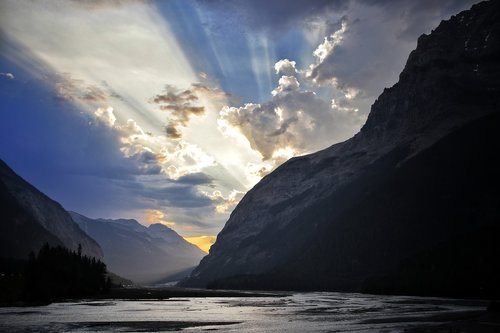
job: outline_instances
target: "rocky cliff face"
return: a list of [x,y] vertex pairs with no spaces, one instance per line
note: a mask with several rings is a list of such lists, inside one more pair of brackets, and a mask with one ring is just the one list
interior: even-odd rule
[[[492,1],[479,4],[443,22],[431,34],[420,36],[416,50],[411,53],[398,83],[383,92],[373,105],[366,123],[359,133],[349,140],[308,156],[293,158],[266,177],[247,194],[233,212],[210,251],[184,285],[205,286],[214,280],[220,286],[271,288],[333,289],[358,290],[373,277],[395,274],[404,260],[439,243],[445,243],[465,230],[471,230],[491,219],[492,214],[477,221],[465,221],[457,228],[448,222],[462,208],[480,213],[480,209],[476,202],[464,202],[460,197],[471,197],[467,190],[484,192],[487,199],[497,203],[499,199],[485,189],[487,181],[469,184],[473,171],[491,171],[491,161],[481,159],[482,163],[490,163],[490,167],[475,165],[464,152],[470,148],[481,156],[491,154],[487,149],[495,149],[494,139],[478,129],[486,126],[482,119],[498,114],[500,103],[500,3]],[[421,192],[407,192],[394,183],[396,178],[410,188],[419,188],[419,184],[435,185],[427,180],[446,174],[436,163],[434,156],[439,151],[445,160],[439,162],[452,168],[450,161],[470,166],[470,170],[460,169],[450,173],[441,195],[466,205],[450,214],[450,206],[416,206],[430,203],[416,199]],[[392,207],[390,202],[371,200],[381,195],[395,201],[403,191],[397,207]],[[459,131],[477,144],[468,147],[461,139],[453,136]],[[376,254],[380,248],[378,260],[361,253],[368,251]],[[415,232],[415,237],[403,231],[399,234],[392,232],[401,228]],[[427,170],[427,174],[414,173],[417,165]],[[390,222],[384,218],[397,211]],[[490,181],[499,178],[492,172]],[[357,205],[364,199],[366,207]],[[380,263],[376,268],[369,262]],[[441,153],[442,146],[450,148]],[[497,123],[497,118],[487,118]],[[239,279],[229,277],[247,276]],[[412,215],[420,217],[408,219]]]
[[137,283],[152,283],[168,280],[169,277],[174,275],[179,279],[187,276],[205,254],[197,247],[187,242],[173,230],[161,224],[153,224],[147,227],[132,219],[119,219],[115,220],[105,219],[91,219],[77,213],[71,212],[71,216],[79,226],[99,243],[104,252],[104,261],[110,270]]
[[12,257],[25,258],[32,251],[37,251],[46,242],[52,245],[62,245],[72,250],[77,250],[79,245],[82,244],[82,253],[102,260],[102,251],[97,243],[80,229],[60,204],[51,199],[20,177],[0,159],[0,190],[2,198],[1,206],[2,250],[1,255],[5,257]]

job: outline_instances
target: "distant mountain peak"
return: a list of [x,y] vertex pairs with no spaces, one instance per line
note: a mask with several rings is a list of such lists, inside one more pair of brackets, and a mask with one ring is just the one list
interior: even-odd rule
[[168,231],[175,232],[172,229],[165,225],[161,223],[153,223],[148,226],[148,229],[153,230],[164,231]]
[[132,219],[91,219],[77,213],[71,212],[73,219],[90,235],[100,244],[104,252],[104,261],[112,271],[137,283],[152,283],[167,280],[169,276],[183,277],[194,267],[205,254],[199,249],[186,241],[173,230],[159,223],[153,224],[147,227]]
[[101,222],[108,223],[112,223],[124,225],[129,226],[140,226],[145,227],[141,223],[134,219],[126,219],[122,218],[116,219],[106,219],[100,218],[96,220]]

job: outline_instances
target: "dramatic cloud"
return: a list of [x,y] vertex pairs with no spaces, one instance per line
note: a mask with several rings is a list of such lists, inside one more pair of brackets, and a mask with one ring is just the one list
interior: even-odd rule
[[16,77],[11,73],[2,73],[4,72],[0,73],[0,76],[5,77],[12,80],[13,79]]
[[283,94],[287,92],[298,91],[300,85],[296,77],[292,76],[283,76],[279,79],[279,83],[278,87],[271,92],[273,96],[277,96]]
[[325,81],[330,80],[334,81],[331,83],[337,84],[337,80],[335,76],[331,73],[334,69],[334,66],[326,61],[328,59],[334,59],[334,51],[338,45],[339,45],[343,42],[345,34],[347,30],[347,23],[344,19],[340,28],[328,37],[325,37],[324,42],[319,45],[313,53],[314,56],[318,59],[318,63],[315,65],[311,65],[307,76],[315,81],[315,83],[322,83]]
[[[234,128],[244,135],[249,142],[251,147],[261,153],[264,160],[274,159],[282,163],[283,157],[288,158],[295,155],[313,151],[327,146],[332,143],[346,139],[351,136],[361,123],[359,118],[354,110],[342,109],[328,101],[323,100],[311,91],[299,91],[299,83],[296,77],[290,76],[281,76],[278,87],[272,91],[273,98],[268,102],[261,104],[247,104],[241,107],[224,107],[220,113],[220,130],[229,133],[226,128]],[[324,141],[328,136],[328,141]]]
[[214,235],[219,231],[230,212],[248,189],[290,157],[315,151],[347,138],[359,129],[374,100],[384,88],[395,83],[409,52],[414,48],[417,35],[429,32],[441,19],[468,7],[474,1],[462,0],[417,1],[357,0],[238,1],[232,0],[167,1],[111,0],[59,1],[3,0],[0,4],[0,77],[2,156],[38,187],[68,208],[93,217],[134,217],[142,221],[155,221],[172,226],[185,236]]
[[180,177],[177,179],[177,183],[183,184],[196,185],[208,185],[212,183],[213,182],[213,178],[203,173],[199,172],[200,173],[194,173],[190,174]]
[[[296,76],[295,69],[311,80],[308,90],[315,91],[317,85],[331,89],[331,97],[337,100],[341,95],[350,100],[350,107],[358,110],[366,117],[372,103],[385,87],[390,87],[396,82],[410,51],[415,47],[418,36],[424,33],[430,33],[431,29],[438,25],[440,21],[469,7],[478,0],[453,0],[425,1],[402,0],[398,1],[376,0],[302,1],[249,1],[244,3],[221,0],[217,1],[200,1],[204,7],[215,12],[223,12],[228,16],[245,23],[249,36],[269,36],[278,41],[284,34],[293,32],[295,37],[301,36],[305,39],[297,43],[310,46],[315,50],[307,55],[303,50],[293,58],[281,59],[274,68],[279,75]],[[272,54],[280,49],[266,51]]]
[[62,100],[73,102],[94,103],[105,103],[111,96],[96,85],[91,85],[87,84],[82,80],[73,78],[70,74],[55,76],[55,84],[56,98]]
[[218,88],[212,88],[206,85],[199,83],[193,83],[191,86],[191,90],[195,93],[207,98],[210,100],[215,101],[220,101],[230,97],[227,93]]
[[347,98],[351,100],[351,106],[358,108],[367,114],[371,104],[384,88],[392,86],[403,68],[409,52],[415,47],[418,36],[424,33],[430,33],[431,29],[437,26],[440,20],[445,19],[461,10],[468,8],[474,1],[467,0],[461,1],[444,0],[440,1],[417,1],[403,0],[394,2],[380,1],[365,1],[359,0],[350,2],[348,7],[340,13],[340,24],[314,51],[316,62],[307,69],[307,75],[315,84],[328,85],[343,92]]
[[297,72],[296,67],[296,62],[288,59],[282,59],[277,62],[274,67],[276,72],[276,74],[281,74],[285,75],[292,76],[296,75]]
[[211,193],[203,192],[206,196],[216,203],[216,212],[222,214],[230,211],[236,206],[243,196],[244,192],[234,190],[225,198],[220,191],[214,191],[210,194]]
[[[19,112],[1,112],[4,143],[1,147],[2,156],[17,169],[24,166],[31,181],[68,208],[92,217],[134,217],[143,222],[147,216],[144,212],[152,210],[168,214],[167,222],[177,222],[175,228],[185,235],[215,234],[219,231],[229,212],[218,214],[217,207],[221,202],[209,198],[202,192],[218,190],[226,199],[234,190],[243,191],[256,182],[246,172],[247,161],[257,161],[257,155],[247,148],[229,141],[217,130],[217,118],[221,105],[228,102],[229,95],[217,87],[217,79],[208,75],[198,76],[171,31],[156,3],[136,1],[51,1],[7,0],[0,3],[1,45],[0,63],[2,72],[16,73],[15,81],[8,74],[2,75],[2,110],[19,110]],[[172,140],[164,134],[166,117],[167,130],[175,130],[174,136],[183,138]],[[169,89],[152,98],[155,93],[163,90],[167,83]],[[100,9],[92,12],[90,16],[88,9]],[[12,143],[12,137],[20,138]]]
[[116,121],[116,118],[113,112],[113,108],[112,107],[109,107],[105,108],[98,108],[94,113],[97,118],[98,119],[108,126],[113,127]]
[[[184,90],[177,89],[177,88],[167,84],[163,93],[157,95],[151,99],[151,103],[158,104],[160,110],[169,112],[169,119],[165,129],[168,138],[179,139],[182,137],[179,127],[186,127],[189,121],[192,116],[199,116],[205,114],[205,107],[198,104],[199,99],[193,90],[188,89]],[[199,85],[193,87],[199,90]]]
[[271,1],[265,0],[239,1],[225,0],[214,1],[208,0],[199,0],[201,4],[226,13],[232,13],[233,16],[255,29],[271,32],[279,31],[283,31],[291,26],[299,24],[303,25],[323,18],[326,13],[342,10],[348,6],[349,0],[296,0],[292,1],[286,0],[275,0]]

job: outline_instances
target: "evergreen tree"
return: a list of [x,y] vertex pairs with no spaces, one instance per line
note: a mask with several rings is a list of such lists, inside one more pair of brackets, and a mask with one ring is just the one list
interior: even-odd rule
[[106,292],[110,286],[110,281],[107,275],[106,265],[99,260],[82,255],[81,246],[80,244],[77,252],[69,250],[60,246],[54,247],[45,244],[40,250],[38,255],[30,254],[26,272],[25,298],[29,300],[47,300],[76,297],[89,296]]

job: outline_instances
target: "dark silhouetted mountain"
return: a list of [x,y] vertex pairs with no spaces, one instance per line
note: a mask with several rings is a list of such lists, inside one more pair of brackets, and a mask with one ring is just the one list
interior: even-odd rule
[[73,219],[85,232],[96,240],[102,248],[104,253],[104,261],[110,270],[137,283],[153,283],[167,281],[169,276],[175,276],[179,279],[188,275],[206,253],[187,241],[170,228],[161,224],[153,224],[147,227],[132,219],[91,219],[77,213],[70,212]]
[[499,295],[500,265],[497,259],[500,252],[500,226],[499,161],[500,142],[497,137],[500,127],[500,2],[482,2],[442,23],[429,35],[421,36],[396,84],[383,92],[373,105],[366,124],[353,138],[311,155],[292,158],[263,179],[238,204],[209,252],[183,285],[223,288],[331,290],[483,297]]
[[37,252],[46,243],[55,246],[64,246],[71,250],[77,251],[79,244],[82,244],[82,253],[91,257],[102,258],[102,252],[98,244],[80,229],[60,204],[51,199],[20,177],[0,159],[0,214],[1,218],[0,229],[0,257],[27,258],[31,251]]

